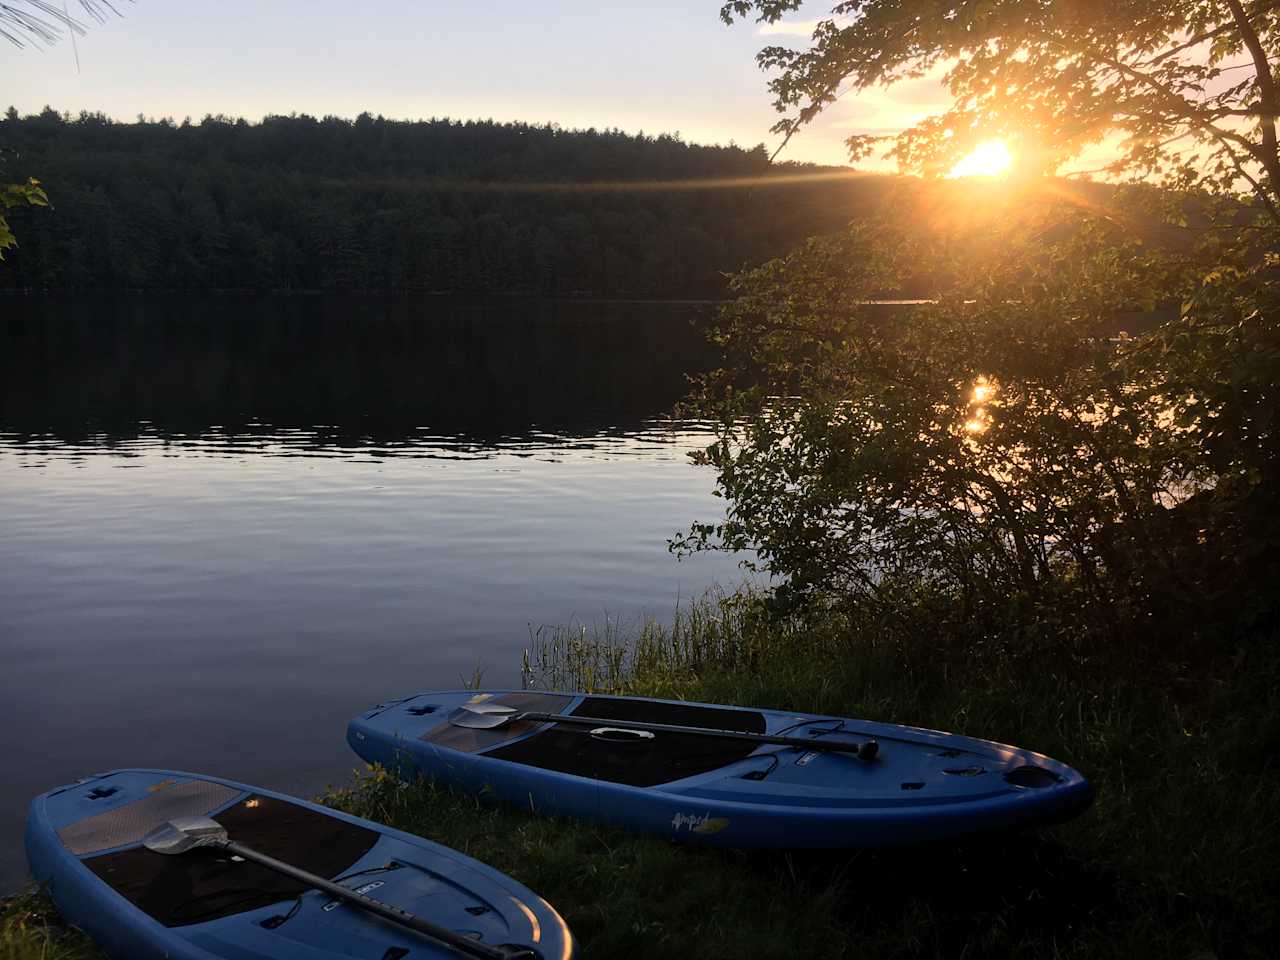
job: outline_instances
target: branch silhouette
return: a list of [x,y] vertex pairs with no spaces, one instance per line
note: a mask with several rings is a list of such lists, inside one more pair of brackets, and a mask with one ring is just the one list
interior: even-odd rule
[[[58,6],[44,0],[0,0],[0,36],[19,48],[56,43],[65,34],[84,36],[89,28],[86,23],[71,16],[65,4]],[[78,0],[79,7],[85,17],[97,23],[104,23],[109,16],[120,16],[119,9],[109,0]]]

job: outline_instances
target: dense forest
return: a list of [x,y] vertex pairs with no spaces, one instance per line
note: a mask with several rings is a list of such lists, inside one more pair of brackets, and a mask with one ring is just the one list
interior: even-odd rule
[[[271,116],[258,123],[222,117],[120,123],[90,112],[74,118],[51,109],[23,118],[12,107],[0,124],[0,171],[6,180],[40,179],[53,209],[20,209],[10,215],[20,246],[11,252],[0,280],[1,288],[76,290],[357,290],[474,291],[607,296],[719,296],[725,289],[723,274],[783,253],[810,235],[838,229],[882,192],[884,178],[805,179],[822,168],[772,163],[763,147],[697,146],[674,136],[439,119],[408,123],[362,114],[356,119]],[[663,181],[707,181],[695,187],[667,188]]]

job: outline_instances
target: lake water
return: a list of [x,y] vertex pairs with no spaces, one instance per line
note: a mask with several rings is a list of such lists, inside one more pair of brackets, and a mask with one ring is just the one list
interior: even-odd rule
[[8,736],[0,777],[0,892],[18,886],[26,873],[20,837],[26,800],[50,786],[121,765],[194,769],[305,794],[346,779],[358,762],[343,744],[346,719],[380,698],[460,685],[482,668],[486,685],[519,685],[520,653],[538,625],[669,616],[677,601],[742,578],[733,558],[708,554],[677,563],[665,540],[690,522],[720,516],[711,471],[690,465],[686,453],[706,441],[700,426],[663,419],[685,388],[685,374],[715,363],[698,327],[706,307],[433,299],[229,298],[84,301],[0,299],[0,721]]

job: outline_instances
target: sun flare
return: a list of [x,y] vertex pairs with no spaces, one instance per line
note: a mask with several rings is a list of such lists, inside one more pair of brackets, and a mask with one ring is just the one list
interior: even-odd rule
[[998,178],[1007,174],[1014,164],[1014,158],[1006,143],[1001,140],[988,140],[979,144],[953,167],[948,175],[951,178],[977,177]]

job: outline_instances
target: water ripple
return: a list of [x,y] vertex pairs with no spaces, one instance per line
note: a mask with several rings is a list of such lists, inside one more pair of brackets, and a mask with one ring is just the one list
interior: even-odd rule
[[525,433],[480,440],[463,435],[450,435],[422,425],[395,441],[339,433],[322,424],[307,428],[256,423],[236,432],[212,428],[199,434],[162,431],[147,423],[139,423],[133,432],[86,431],[74,437],[43,433],[24,433],[0,430],[0,455],[19,458],[18,466],[37,467],[53,461],[81,461],[95,457],[133,459],[158,456],[231,458],[264,457],[334,459],[358,462],[377,462],[397,458],[448,460],[483,460],[506,456],[554,460],[566,458],[601,459],[683,454],[705,446],[712,438],[711,424],[695,420],[650,419],[636,429],[603,429],[583,436],[533,429]]

